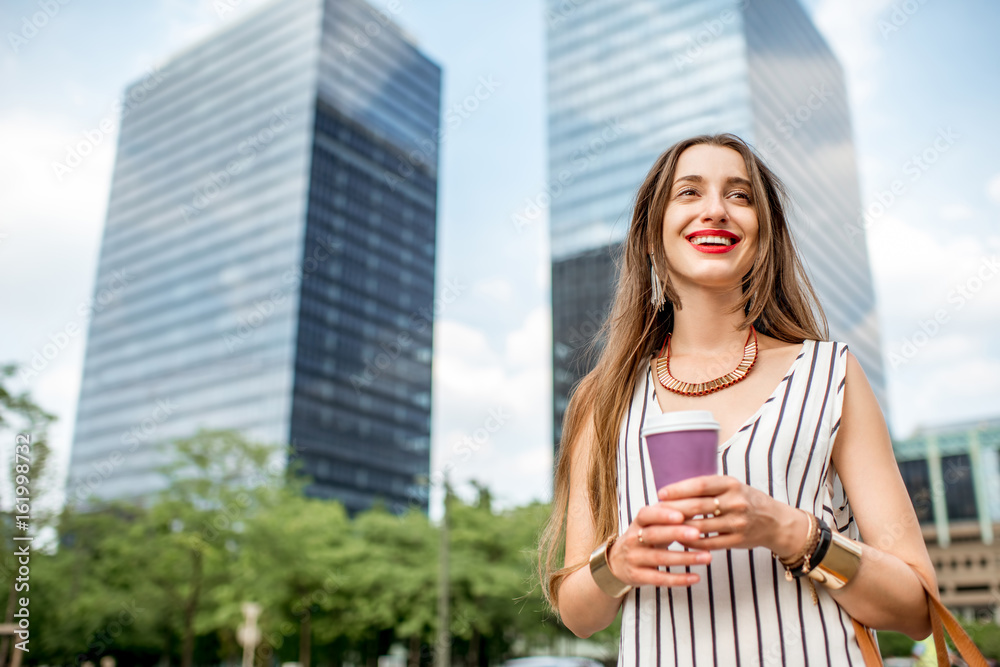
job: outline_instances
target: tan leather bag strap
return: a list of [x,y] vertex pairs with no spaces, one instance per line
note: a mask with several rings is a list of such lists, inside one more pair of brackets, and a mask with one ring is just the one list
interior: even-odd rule
[[[939,667],[949,667],[950,662],[945,641],[945,630],[951,638],[963,660],[971,667],[988,667],[985,658],[962,627],[940,600],[936,586],[931,587],[921,574],[914,570],[925,590],[927,598]],[[882,667],[884,663],[876,647],[873,632],[868,628],[852,618],[860,648],[867,667]]]
[[873,631],[856,620],[852,616],[852,621],[864,661],[866,667],[883,667],[883,662],[872,635]]

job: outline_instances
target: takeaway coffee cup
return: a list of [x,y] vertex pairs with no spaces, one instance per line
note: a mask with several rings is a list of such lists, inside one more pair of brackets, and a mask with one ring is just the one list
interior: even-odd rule
[[691,477],[718,474],[717,456],[719,424],[710,411],[679,411],[650,416],[641,431],[641,435],[645,441],[657,489]]

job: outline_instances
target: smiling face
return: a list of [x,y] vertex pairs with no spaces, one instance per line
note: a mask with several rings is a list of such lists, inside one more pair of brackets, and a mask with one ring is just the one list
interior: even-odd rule
[[679,156],[667,203],[663,226],[663,244],[669,263],[669,275],[672,283],[678,288],[691,285],[721,289],[739,288],[744,277],[752,267],[757,251],[758,224],[751,185],[743,157],[731,148],[708,144],[690,146]]

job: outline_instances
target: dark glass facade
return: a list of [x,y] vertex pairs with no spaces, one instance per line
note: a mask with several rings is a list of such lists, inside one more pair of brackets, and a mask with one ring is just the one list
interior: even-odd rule
[[[562,432],[562,422],[572,388],[593,365],[599,352],[597,335],[611,308],[611,294],[607,287],[615,280],[615,260],[613,254],[618,249],[603,247],[552,264],[552,288],[553,360],[555,397],[554,406],[554,438],[557,446]],[[604,299],[595,300],[595,294]]]
[[389,187],[382,174],[395,171],[406,158],[402,150],[321,101],[317,109],[304,261],[329,254],[329,265],[304,277],[302,284],[290,437],[306,471],[314,478],[310,493],[343,501],[350,510],[364,509],[376,494],[393,507],[406,507],[414,499],[425,499],[417,481],[429,474],[430,403],[435,241],[435,177],[423,166],[408,177],[408,187]]
[[202,428],[232,428],[261,443],[292,444],[316,495],[340,499],[354,512],[382,498],[388,505],[426,508],[430,410],[438,133],[441,73],[388,18],[360,0],[285,0],[268,4],[214,36],[185,50],[160,69],[161,82],[123,117],[95,293],[116,275],[125,285],[91,319],[66,493],[70,501],[146,497],[165,485],[157,470],[170,456],[156,447]]
[[898,463],[901,475],[918,519],[919,523],[932,523],[934,519],[933,508],[933,500],[929,475],[929,470],[925,459],[902,461]]
[[973,483],[973,478],[969,454],[962,453],[943,457],[941,461],[944,483],[946,508],[948,517],[953,520],[977,519],[976,495]]
[[949,522],[978,522],[983,542],[993,542],[994,526],[1000,519],[1000,420],[994,419],[925,428],[906,440],[897,440],[892,443],[902,478],[921,523],[934,524],[940,541],[943,534],[946,547]]

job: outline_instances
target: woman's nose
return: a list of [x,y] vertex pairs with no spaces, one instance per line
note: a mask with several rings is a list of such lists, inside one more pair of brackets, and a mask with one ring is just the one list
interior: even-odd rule
[[726,210],[721,194],[713,194],[706,195],[704,199],[705,208],[703,212],[703,219],[717,221],[725,219],[726,215]]

